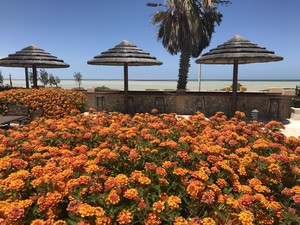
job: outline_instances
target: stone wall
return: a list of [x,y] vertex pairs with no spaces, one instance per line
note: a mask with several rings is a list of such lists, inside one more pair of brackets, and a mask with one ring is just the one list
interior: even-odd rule
[[[153,108],[157,108],[162,113],[170,113],[174,112],[178,114],[182,114],[189,115],[199,111],[203,113],[208,117],[216,113],[221,111],[228,115],[230,114],[231,103],[233,94],[225,92],[187,92],[165,91],[129,91],[128,98],[128,112],[131,114],[137,113],[150,112]],[[247,92],[237,94],[237,110],[245,112],[249,118],[252,110],[257,109],[261,118],[281,118],[279,119],[289,118],[291,113],[292,99],[293,96],[289,95],[283,95],[279,93]],[[123,91],[108,91],[104,92],[86,92],[87,100],[87,108],[94,108],[97,110],[117,111],[124,112],[125,106],[124,108],[125,97]]]

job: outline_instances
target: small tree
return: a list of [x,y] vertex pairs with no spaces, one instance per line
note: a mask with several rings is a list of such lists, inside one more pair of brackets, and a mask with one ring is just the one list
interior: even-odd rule
[[49,74],[49,83],[51,86],[54,85],[57,87],[58,87],[58,85],[60,82],[61,81],[59,77],[58,76],[54,77],[53,74]]
[[28,72],[30,84],[33,85],[33,72],[31,71],[29,72]]
[[74,76],[76,84],[77,82],[78,84],[79,89],[80,89],[82,81],[82,74],[79,72],[75,72],[73,76]]
[[57,88],[58,86],[58,85],[61,81],[59,77],[57,75],[55,78],[55,84]]
[[9,74],[9,80],[11,89],[13,87],[12,80],[12,76],[13,75]]
[[45,69],[40,69],[40,73],[39,71],[40,76],[40,80],[41,82],[44,86],[45,87],[49,82],[49,76]]

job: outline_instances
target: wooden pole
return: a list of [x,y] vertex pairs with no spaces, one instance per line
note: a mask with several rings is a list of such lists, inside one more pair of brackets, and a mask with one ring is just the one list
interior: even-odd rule
[[236,59],[234,59],[233,76],[232,94],[232,98],[231,111],[231,115],[229,116],[233,116],[236,110],[237,93],[238,70],[238,60]]
[[29,89],[29,80],[28,69],[29,68],[25,67],[25,74],[26,84],[26,88]]
[[37,69],[35,65],[34,64],[32,68],[33,72],[33,88],[38,88],[37,81]]
[[124,103],[125,113],[128,113],[128,63],[125,63],[124,66],[124,92],[125,96]]

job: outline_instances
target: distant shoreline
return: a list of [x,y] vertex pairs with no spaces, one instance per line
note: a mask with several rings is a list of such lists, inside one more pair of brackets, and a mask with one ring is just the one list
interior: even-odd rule
[[[266,82],[270,81],[275,82],[280,82],[284,81],[291,82],[300,82],[300,79],[240,79],[237,81],[242,81],[261,82]],[[177,81],[177,79],[129,79],[129,81]],[[82,81],[91,81],[95,80],[100,81],[123,81],[123,79],[94,79],[88,78],[86,79],[82,79]],[[232,81],[232,79],[201,79],[201,81]],[[62,79],[60,80],[73,81],[76,79]],[[190,79],[187,81],[198,81],[198,79]],[[23,79],[12,79],[12,81],[17,80],[25,80]],[[5,78],[4,81],[9,81],[9,79]]]
[[[269,89],[275,87],[279,87],[291,89],[295,89],[297,85],[300,86],[300,80],[258,80],[242,80],[237,81],[242,85],[249,91],[257,91]],[[132,79],[128,81],[129,90],[136,91],[141,91],[151,89],[163,90],[168,89],[177,89],[177,80],[166,80]],[[187,89],[192,90],[207,90],[209,91],[222,90],[228,86],[232,85],[232,80],[228,79],[208,79],[198,80],[192,79],[187,81]],[[85,89],[90,89],[104,86],[113,90],[124,90],[124,79],[83,79],[80,86]],[[75,79],[62,79],[58,86],[66,89],[70,89],[78,87],[78,83],[75,82]],[[12,79],[13,87],[26,87],[25,79]],[[5,79],[3,84],[9,83],[9,80]],[[42,85],[40,81],[38,85]]]

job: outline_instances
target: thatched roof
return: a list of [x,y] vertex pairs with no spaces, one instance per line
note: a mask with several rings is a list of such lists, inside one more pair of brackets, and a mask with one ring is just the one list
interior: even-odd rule
[[11,67],[31,67],[35,66],[37,68],[62,68],[69,67],[69,65],[65,63],[64,62],[64,61],[48,53],[34,45],[31,45],[27,47],[22,49],[22,50],[10,55],[8,57],[2,58],[0,60],[0,66]]
[[279,61],[284,59],[282,57],[275,55],[273,51],[266,50],[266,48],[258,46],[257,44],[252,43],[248,40],[245,39],[239,35],[235,35],[235,36],[221,45],[217,46],[216,48],[212,49],[207,53],[203,54],[200,58],[196,60],[196,63],[201,64],[233,64],[234,60],[238,60],[238,64],[256,63],[260,62],[264,62]]
[[126,40],[125,40],[113,48],[112,48],[107,51],[103,52],[99,55],[96,56],[91,60],[86,63],[93,65],[104,65],[121,66],[127,63],[129,67],[130,66],[143,66],[160,65],[163,63],[159,61],[154,57],[140,49]]

